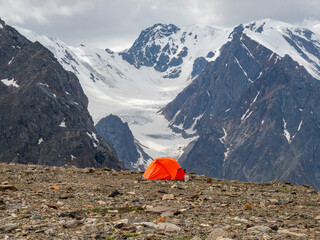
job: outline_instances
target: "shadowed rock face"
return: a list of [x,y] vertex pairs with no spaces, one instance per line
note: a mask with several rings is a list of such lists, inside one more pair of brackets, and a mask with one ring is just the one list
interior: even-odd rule
[[145,169],[145,164],[148,160],[152,160],[150,156],[144,152],[142,148],[139,143],[135,140],[133,135],[127,123],[123,123],[121,119],[114,115],[109,115],[98,122],[95,127],[99,135],[107,141],[115,150],[118,156],[124,163],[126,168],[134,170],[141,169]]
[[[162,111],[166,118],[171,121],[172,127],[182,124],[185,130],[194,125],[199,137],[189,148],[191,148],[181,158],[183,167],[201,174],[222,178],[261,182],[273,179],[287,180],[297,184],[307,183],[320,189],[320,98],[319,94],[320,83],[287,55],[282,58],[249,38],[244,34],[242,28],[238,27],[231,36],[232,40],[222,48],[220,57],[214,63],[209,63],[202,74],[170,103]],[[199,119],[195,125],[194,120]]]
[[101,167],[124,168],[123,163],[119,161],[113,149],[100,137],[96,135],[92,119],[87,110],[88,101],[75,75],[64,70],[50,51],[37,42],[32,43],[26,39],[15,30],[0,20],[2,27],[0,31],[0,133],[0,161],[5,162],[30,163],[61,166],[67,164],[71,164],[80,167]]

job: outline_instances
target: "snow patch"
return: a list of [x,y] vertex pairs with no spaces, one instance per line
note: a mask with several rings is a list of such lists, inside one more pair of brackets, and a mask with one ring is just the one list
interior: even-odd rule
[[1,22],[0,24],[0,29],[3,29],[4,27]]
[[12,62],[14,58],[13,56],[10,61],[9,60],[8,64],[9,66]]
[[231,108],[227,108],[229,109],[225,110],[225,112],[229,112]]
[[230,147],[229,149],[228,147],[226,152],[224,152],[224,158],[223,167],[225,163],[225,161],[228,157],[230,152]]
[[241,118],[242,123],[243,122],[248,118],[249,118],[253,111],[249,112],[251,108],[251,107],[256,101],[260,93],[260,91],[258,91],[258,92],[254,99],[245,113]]
[[286,123],[285,119],[283,119],[283,125],[284,131],[283,129],[283,134],[287,140],[289,144],[290,142],[291,144],[291,136],[288,130],[287,129],[287,121]]
[[190,135],[192,135],[196,133],[196,130],[194,129],[199,120],[203,117],[204,113],[200,115],[199,116],[192,119],[194,120],[192,126],[188,129],[187,129],[184,131]]
[[[135,163],[131,163],[131,166],[134,168],[140,170],[138,171],[145,170],[146,166],[148,166],[153,160],[150,158],[146,160],[143,158],[143,154],[141,153],[140,149],[137,148],[137,149],[139,156],[138,161]],[[144,166],[143,170],[142,168],[141,170],[141,166]]]
[[94,140],[93,145],[95,147],[99,146],[94,142],[100,143],[99,142],[99,141],[96,134],[94,132],[90,134],[90,133],[87,132],[87,134],[90,138]]
[[225,129],[226,128],[222,128],[224,133],[224,136],[220,138],[219,139],[221,143],[225,144],[227,135],[227,133]]
[[40,138],[38,141],[38,145],[39,145],[43,142],[44,142],[43,138]]
[[69,156],[71,157],[71,161],[72,160],[77,158],[73,155]]
[[39,85],[44,86],[49,88],[49,85],[45,83],[45,84],[40,82]]
[[64,120],[60,123],[59,127],[67,128],[66,127],[65,119],[62,119]]
[[301,129],[301,128],[303,121],[301,120],[297,129],[297,131],[293,137],[291,138],[294,139],[297,134]]
[[11,85],[17,88],[20,87],[16,82],[13,77],[12,79],[8,80],[10,79],[2,79],[1,82],[2,82],[7,86],[11,86]]
[[303,121],[301,120],[298,127],[297,131],[299,132],[301,128]]
[[240,64],[237,58],[234,56],[234,57],[236,61],[236,62],[243,72],[246,77],[247,77],[249,82],[254,83],[248,76],[247,73]]

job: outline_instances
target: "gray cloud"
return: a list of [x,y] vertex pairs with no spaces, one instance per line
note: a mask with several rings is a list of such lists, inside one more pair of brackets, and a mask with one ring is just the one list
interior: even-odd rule
[[246,0],[151,0],[13,0],[0,0],[0,17],[10,24],[27,28],[37,33],[57,37],[71,45],[77,45],[81,43],[92,46],[105,48],[106,47],[117,50],[130,46],[142,30],[156,23],[171,23],[181,26],[193,24],[198,24],[229,27],[259,19],[270,18],[292,23],[309,25],[319,22],[320,5],[317,0]]

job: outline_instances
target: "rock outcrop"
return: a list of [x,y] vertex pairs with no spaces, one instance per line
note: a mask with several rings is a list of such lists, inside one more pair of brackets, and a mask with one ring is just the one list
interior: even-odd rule
[[147,160],[152,161],[152,159],[149,155],[144,152],[141,146],[137,140],[135,140],[133,135],[127,123],[123,123],[121,119],[117,116],[113,115],[109,115],[98,122],[95,126],[98,134],[108,142],[115,150],[118,156],[124,163],[126,168],[133,170],[144,170]]

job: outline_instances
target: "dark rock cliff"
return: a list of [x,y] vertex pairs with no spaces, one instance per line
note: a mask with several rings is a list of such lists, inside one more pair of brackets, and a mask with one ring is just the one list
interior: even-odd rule
[[0,161],[5,162],[30,163],[61,166],[66,164],[70,164],[80,167],[100,167],[123,168],[123,163],[119,161],[113,149],[100,137],[96,133],[92,119],[87,110],[88,101],[82,90],[77,77],[73,74],[64,70],[50,51],[45,48],[38,42],[32,43],[21,35],[17,31],[0,20],[1,27],[0,32],[0,99]]
[[135,140],[133,135],[127,123],[123,123],[121,119],[114,115],[109,115],[98,122],[95,126],[98,134],[108,142],[109,142],[111,146],[115,149],[118,156],[125,164],[126,168],[134,170],[139,169],[143,170],[145,167],[144,162],[151,160],[151,157],[145,153],[140,144]]

